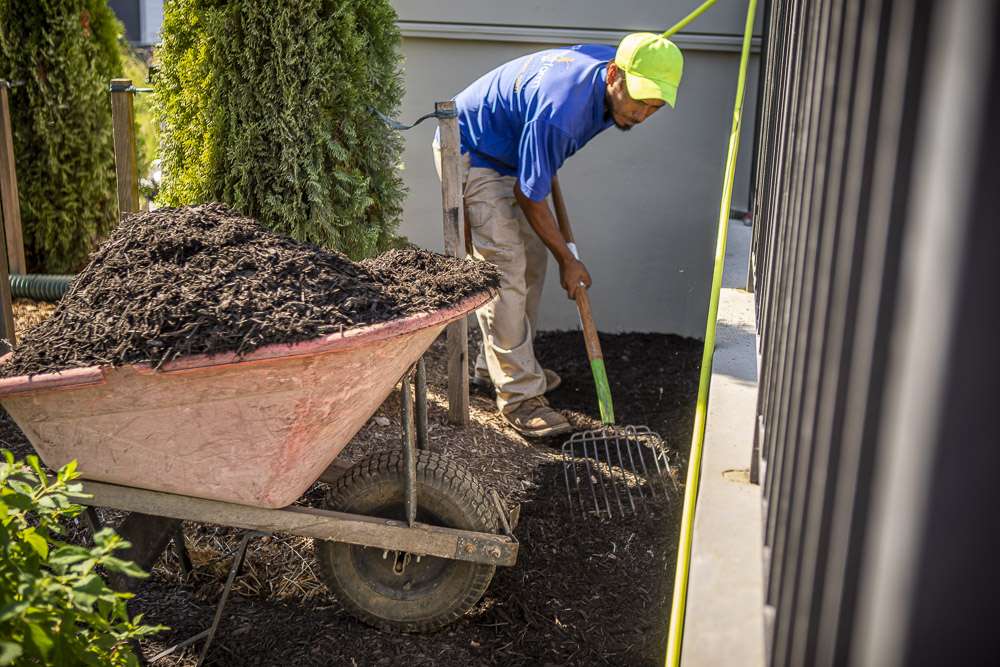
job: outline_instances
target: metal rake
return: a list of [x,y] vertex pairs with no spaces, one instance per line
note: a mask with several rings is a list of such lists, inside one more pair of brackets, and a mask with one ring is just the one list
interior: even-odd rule
[[623,518],[644,512],[649,513],[669,497],[668,481],[676,488],[666,449],[659,435],[644,426],[608,427],[576,433],[562,445],[563,471],[571,515],[593,516],[612,519],[616,512]]

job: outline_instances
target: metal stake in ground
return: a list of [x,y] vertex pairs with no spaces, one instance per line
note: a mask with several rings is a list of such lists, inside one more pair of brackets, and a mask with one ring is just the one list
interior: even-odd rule
[[20,213],[13,144],[12,128],[9,110],[9,89],[22,82],[12,82],[0,79],[0,200],[7,249],[5,254],[9,262],[8,269],[12,274],[27,274]]
[[[442,192],[444,215],[444,246],[446,254],[460,258],[465,256],[465,244],[463,240],[464,216],[460,162],[459,131],[456,107],[453,101],[435,103],[435,114],[439,120],[441,152]],[[454,424],[465,426],[469,423],[468,325],[465,317],[447,326],[448,385],[449,421]]]
[[119,208],[119,220],[123,213],[139,211],[138,177],[136,157],[136,143],[134,127],[134,118],[133,95],[135,90],[130,79],[113,79],[110,86],[118,202]]

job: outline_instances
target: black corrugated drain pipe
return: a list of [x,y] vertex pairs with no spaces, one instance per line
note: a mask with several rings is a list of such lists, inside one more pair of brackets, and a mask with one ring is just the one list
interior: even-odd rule
[[40,301],[57,302],[67,291],[75,275],[43,274],[9,274],[12,298],[25,298]]

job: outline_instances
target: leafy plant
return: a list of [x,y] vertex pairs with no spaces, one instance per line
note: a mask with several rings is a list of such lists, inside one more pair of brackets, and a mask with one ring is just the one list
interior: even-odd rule
[[278,3],[267,0],[175,0],[165,5],[154,100],[161,125],[162,204],[181,205],[217,200],[258,219],[275,231],[347,253],[354,258],[368,256],[395,245],[403,193],[399,169],[402,141],[372,113],[371,108],[394,115],[402,97],[398,30],[390,0],[294,0]]
[[95,545],[91,548],[66,543],[56,538],[63,533],[61,522],[78,515],[83,508],[71,502],[71,496],[81,497],[81,485],[71,482],[79,476],[74,461],[63,467],[52,480],[46,477],[36,456],[28,456],[26,462],[16,461],[10,451],[2,450],[4,462],[0,463],[0,665],[96,665],[131,666],[139,664],[129,645],[132,640],[165,629],[141,624],[141,615],[129,619],[125,602],[132,595],[111,590],[99,575],[98,568],[135,577],[149,576],[134,564],[116,557],[113,553],[130,545],[111,529],[103,529],[94,536]]
[[79,270],[95,245],[115,224],[117,212],[111,115],[108,91],[109,80],[123,73],[119,41],[124,29],[104,0],[0,0],[0,78],[25,81],[24,85],[10,90],[11,118],[28,270],[32,272],[64,273]]

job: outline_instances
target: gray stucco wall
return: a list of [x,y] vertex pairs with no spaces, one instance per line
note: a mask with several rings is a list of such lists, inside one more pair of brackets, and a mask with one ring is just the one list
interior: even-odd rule
[[[676,109],[665,109],[627,134],[610,128],[564,165],[560,177],[580,250],[595,282],[591,292],[597,324],[604,331],[656,331],[701,337],[705,325],[722,176],[736,82],[744,12],[743,3],[721,4],[690,27],[700,32],[675,39],[685,54],[685,71]],[[453,2],[429,3],[418,0],[394,0],[402,27],[407,91],[401,116],[407,120],[432,110],[434,101],[448,99],[486,71],[523,54],[553,46],[586,42],[616,43],[626,31],[664,29],[689,11],[695,4],[646,0],[622,0],[611,9],[605,4],[564,1]],[[440,250],[442,233],[440,190],[429,148],[435,127],[427,123],[405,134],[404,178],[409,190],[401,232],[419,245]],[[559,286],[557,268],[550,262],[540,327],[545,329],[578,327],[575,308]],[[756,57],[749,84],[742,139],[745,147],[740,161],[733,205],[746,207],[756,85]]]

